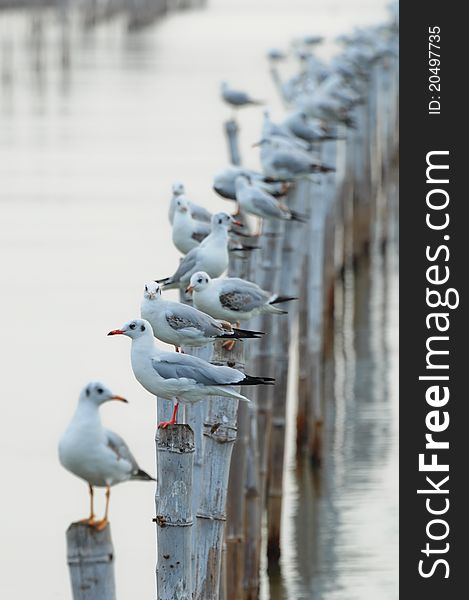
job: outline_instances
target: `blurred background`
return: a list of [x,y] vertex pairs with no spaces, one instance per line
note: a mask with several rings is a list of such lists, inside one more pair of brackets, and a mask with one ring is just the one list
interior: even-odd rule
[[[173,180],[183,180],[190,197],[215,211],[233,208],[211,191],[213,174],[229,162],[221,124],[231,115],[218,96],[222,79],[267,101],[275,121],[282,117],[281,104],[269,74],[266,52],[270,47],[286,47],[297,35],[320,34],[326,38],[318,53],[326,58],[335,51],[334,37],[356,25],[374,24],[386,18],[386,0],[101,0],[0,1],[0,197],[2,332],[2,412],[0,422],[2,484],[0,594],[11,600],[33,597],[54,600],[70,598],[65,551],[65,530],[70,522],[87,515],[88,501],[86,485],[59,467],[56,445],[73,412],[81,388],[89,379],[101,379],[131,404],[103,407],[104,422],[124,436],[144,469],[154,472],[155,400],[140,387],[131,374],[128,340],[107,338],[105,333],[138,315],[144,281],[171,274],[179,261],[166,217]],[[320,471],[296,463],[294,447],[288,448],[281,562],[278,572],[263,571],[262,598],[301,600],[389,600],[397,598],[397,263],[393,250],[371,258],[371,268],[342,289],[346,333],[336,347],[327,390],[335,401],[327,404],[325,461]],[[154,498],[149,486],[128,484],[114,489],[111,504],[118,596],[123,600],[154,597]],[[248,109],[240,117],[241,154],[245,165],[258,168],[258,150],[251,146],[260,136],[262,109]],[[288,426],[294,426],[294,390],[292,386]]]

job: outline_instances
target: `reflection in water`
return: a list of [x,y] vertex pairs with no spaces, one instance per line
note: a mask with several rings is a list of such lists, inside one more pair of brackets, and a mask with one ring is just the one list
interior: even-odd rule
[[283,580],[278,577],[271,581],[271,597],[305,600],[358,600],[369,599],[392,600],[397,597],[397,463],[397,399],[396,395],[397,275],[395,260],[396,247],[389,247],[384,257],[376,244],[372,249],[370,264],[362,264],[355,276],[351,268],[345,273],[343,283],[338,283],[334,365],[329,366],[326,375],[325,449],[322,469],[312,469],[306,464],[295,464],[293,448],[289,448],[286,478],[287,486],[284,513],[282,570]]
[[[0,562],[11,565],[0,581],[1,596],[19,600],[48,589],[39,597],[54,600],[70,597],[63,543],[63,525],[80,515],[86,501],[86,489],[57,466],[56,441],[68,421],[84,379],[101,377],[132,402],[128,412],[106,411],[106,422],[125,436],[143,466],[153,464],[154,405],[129,375],[128,348],[109,343],[104,333],[126,321],[137,308],[143,280],[164,274],[177,260],[165,221],[171,181],[185,178],[194,198],[217,210],[223,202],[209,191],[213,172],[227,161],[220,125],[227,114],[218,97],[218,83],[224,78],[275,99],[264,57],[265,50],[303,32],[312,10],[310,1],[269,1],[270,28],[265,26],[266,3],[262,0],[211,0],[207,9],[174,15],[141,34],[128,35],[118,18],[96,29],[83,30],[76,22],[52,12],[12,13],[0,19],[1,78],[0,203],[2,212],[0,245],[9,253],[0,281],[5,314],[19,317],[2,322],[2,336],[9,341],[2,391],[5,398],[0,426],[1,454],[12,458],[2,469],[6,480],[16,480],[16,494],[5,495],[0,525],[3,541]],[[343,284],[338,286],[334,365],[328,366],[324,465],[319,471],[295,464],[292,414],[288,421],[289,428],[281,566],[277,573],[262,574],[264,600],[391,600],[396,597],[397,451],[396,414],[396,271],[393,247],[384,257],[373,248],[369,271],[346,271]],[[153,501],[146,491],[129,487],[117,490],[111,515],[117,554],[118,598],[152,598],[154,561],[153,544]],[[348,0],[342,12],[331,11],[329,0],[314,0],[316,31],[335,35],[360,19],[370,22],[383,18],[386,0]],[[261,114],[253,110],[242,115],[242,150],[244,162],[255,167],[258,154],[250,147],[260,126]],[[37,518],[20,529],[11,514],[30,514],[32,489]],[[28,342],[30,388],[23,390],[24,339]],[[25,546],[34,557],[28,578],[23,578]],[[24,443],[26,438],[34,447],[34,457]],[[272,104],[281,116],[277,99]],[[198,119],[186,118],[191,110]]]

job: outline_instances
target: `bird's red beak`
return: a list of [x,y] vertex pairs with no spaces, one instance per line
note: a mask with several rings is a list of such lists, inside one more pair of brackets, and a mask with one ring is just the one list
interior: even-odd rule
[[118,395],[115,395],[110,398],[113,400],[120,401],[126,403],[128,403],[128,401],[127,399],[123,397]]
[[244,224],[238,220],[232,219],[232,223],[240,227],[244,227]]
[[108,336],[122,334],[126,333],[124,331],[119,329],[114,329],[116,330],[112,330],[107,334]]
[[193,286],[189,285],[185,290],[186,293],[192,293],[194,289]]

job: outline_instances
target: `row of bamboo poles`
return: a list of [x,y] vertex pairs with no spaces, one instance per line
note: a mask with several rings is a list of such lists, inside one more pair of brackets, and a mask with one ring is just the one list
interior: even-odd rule
[[[367,258],[371,245],[385,246],[394,195],[388,192],[396,183],[396,167],[398,156],[398,52],[376,54],[368,63],[362,102],[353,108],[355,127],[326,123],[338,139],[319,142],[316,149],[324,163],[336,167],[334,172],[298,179],[290,186],[287,201],[290,208],[309,217],[306,223],[264,221],[256,252],[232,253],[228,274],[257,282],[263,289],[284,290],[299,300],[290,304],[289,314],[279,318],[264,314],[246,325],[251,329],[268,332],[263,338],[247,345],[238,341],[231,352],[218,343],[211,349],[183,348],[211,362],[243,369],[247,362],[252,373],[276,376],[276,386],[255,389],[248,404],[216,397],[185,409],[184,423],[156,431],[157,472],[156,525],[158,555],[156,571],[158,600],[253,600],[259,598],[261,565],[266,551],[269,566],[275,566],[280,559],[287,417],[296,414],[297,461],[308,460],[316,469],[321,467],[325,405],[335,399],[326,396],[323,385],[324,365],[331,349],[334,332],[334,295],[337,278]],[[85,531],[85,526],[75,525],[69,530],[68,555],[75,600],[114,600],[114,584],[102,584],[103,577],[113,581],[112,562],[102,558],[111,555],[109,532]],[[237,141],[238,125],[232,120],[224,125],[233,164],[241,163]],[[293,346],[298,348],[297,398],[286,394],[291,382]],[[159,401],[158,421],[169,419],[171,408],[167,401]],[[397,44],[397,24],[389,25],[389,37]],[[93,579],[100,582],[99,592],[91,591]],[[96,564],[90,555],[101,557],[98,577]],[[180,301],[191,302],[182,293]],[[85,579],[87,592],[82,591]]]

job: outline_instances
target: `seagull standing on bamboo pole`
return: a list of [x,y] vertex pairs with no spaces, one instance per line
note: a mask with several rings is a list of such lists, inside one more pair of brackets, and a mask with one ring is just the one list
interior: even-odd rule
[[251,98],[246,92],[232,88],[228,84],[227,82],[222,82],[221,89],[222,99],[235,110],[241,107],[256,105],[261,105],[265,102]]
[[[64,468],[87,482],[89,487],[90,499],[90,516],[82,521],[100,530],[105,528],[108,522],[108,517],[110,494],[110,488],[119,483],[131,480],[154,481],[152,477],[142,470],[123,439],[117,434],[103,427],[100,419],[99,408],[103,403],[114,400],[124,402],[128,402],[123,397],[116,395],[108,388],[100,382],[91,382],[81,392],[75,413],[67,429],[59,442],[59,459]],[[96,521],[94,511],[94,487],[106,487],[106,500],[105,513],[103,519]]]
[[135,319],[126,323],[119,329],[110,331],[108,335],[125,335],[131,338],[132,342],[131,353],[131,363],[134,374],[138,382],[149,392],[157,397],[175,401],[174,409],[170,421],[160,423],[159,427],[164,428],[177,422],[177,415],[179,402],[192,404],[202,400],[209,396],[221,396],[239,400],[249,401],[246,397],[235,391],[231,386],[272,384],[274,379],[265,377],[253,377],[231,367],[213,365],[197,357],[180,353],[162,351],[155,345],[152,328],[149,322],[143,319]]
[[260,337],[261,333],[252,331],[236,329],[227,321],[215,319],[209,315],[191,306],[176,302],[165,300],[162,296],[160,286],[155,282],[150,282],[145,285],[144,294],[141,305],[141,317],[150,323],[155,337],[166,343],[174,345],[177,350],[184,345],[195,347],[201,347],[214,342],[218,339],[224,339],[230,342],[239,339]]
[[[172,188],[172,196],[168,213],[168,218],[171,225],[173,224],[174,216],[176,209],[177,199],[181,196],[185,196],[185,185],[181,182],[174,182]],[[191,217],[197,221],[210,224],[212,216],[212,213],[202,206],[193,202],[188,199]]]
[[236,197],[242,212],[270,220],[273,219],[279,220],[305,222],[306,220],[304,216],[290,209],[273,196],[251,184],[248,178],[242,175],[236,178]]
[[214,277],[218,277],[227,269],[229,260],[228,249],[228,244],[229,238],[228,231],[233,223],[238,224],[228,213],[220,212],[212,216],[211,233],[196,247],[191,250],[181,261],[178,268],[172,276],[157,280],[165,289],[174,289],[183,286],[187,286],[193,273],[200,270],[204,270]]
[[321,173],[334,171],[334,168],[323,164],[320,160],[304,152],[285,145],[285,141],[281,138],[266,138],[255,144],[260,146],[261,150],[260,157],[263,170],[266,177],[278,180],[282,180],[291,181],[299,178],[303,178],[315,173]]
[[235,180],[240,175],[245,175],[259,187],[276,197],[285,195],[288,191],[288,185],[283,181],[265,181],[265,175],[256,171],[237,166],[230,165],[222,171],[218,172],[214,177],[213,188],[216,193],[225,199],[236,200]]
[[192,277],[186,292],[193,294],[194,305],[215,318],[224,319],[232,323],[238,323],[243,320],[248,320],[259,314],[287,314],[287,311],[278,308],[274,305],[297,299],[290,296],[281,296],[262,289],[255,283],[239,278],[225,278],[211,279],[205,272],[197,272]]

